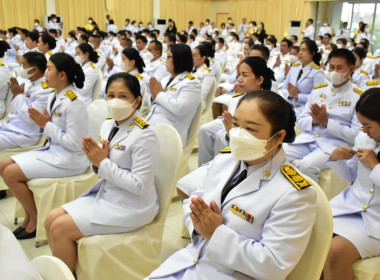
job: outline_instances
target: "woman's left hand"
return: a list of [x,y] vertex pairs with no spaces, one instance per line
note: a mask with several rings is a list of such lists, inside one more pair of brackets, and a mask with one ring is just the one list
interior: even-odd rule
[[298,88],[290,83],[288,83],[288,88],[289,96],[294,98],[298,98],[298,92],[299,94]]
[[220,208],[218,206],[215,201],[211,201],[210,206],[207,205],[201,197],[191,198],[190,208],[192,212],[190,214],[191,219],[192,219],[195,231],[203,236],[208,239],[210,239],[217,227],[223,223],[223,218],[221,214]]
[[229,132],[230,130],[233,126],[233,118],[231,113],[227,111],[226,111],[222,113],[223,118],[222,121],[225,127],[227,137],[229,137]]
[[379,160],[377,159],[376,155],[373,150],[369,149],[365,149],[359,148],[356,153],[358,157],[358,159],[362,162],[369,168],[372,170],[374,169],[377,164],[379,164]]
[[32,107],[28,109],[28,112],[30,117],[37,125],[43,129],[44,129],[46,125],[50,120],[50,116],[45,107],[44,112],[44,114],[43,114],[38,110]]
[[151,93],[152,98],[152,102],[154,100],[159,93],[163,91],[163,88],[160,82],[157,81],[156,78],[152,77],[149,81],[149,85]]
[[85,153],[88,159],[93,165],[96,168],[98,168],[101,162],[106,158],[108,158],[109,152],[109,141],[104,140],[102,144],[102,148],[90,137],[83,137],[82,140],[83,138],[82,145],[83,143],[82,149]]

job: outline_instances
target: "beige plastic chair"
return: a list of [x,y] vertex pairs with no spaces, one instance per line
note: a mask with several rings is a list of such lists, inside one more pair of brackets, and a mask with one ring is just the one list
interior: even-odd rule
[[106,101],[102,99],[98,99],[94,101],[87,107],[87,111],[89,115],[89,136],[92,138],[96,141],[98,140],[99,132],[100,132],[100,128],[102,124],[108,115],[109,115],[106,103]]
[[326,196],[320,187],[311,179],[303,175],[312,185],[317,192],[317,209],[316,218],[313,227],[311,236],[307,247],[300,261],[286,279],[289,280],[319,280],[321,275],[326,258],[332,241],[333,229],[333,221],[332,214],[329,202]]
[[[46,241],[46,232],[44,227],[44,223],[48,213],[51,210],[75,199],[88,190],[100,180],[98,176],[89,167],[85,173],[77,176],[61,178],[38,178],[27,181],[28,188],[32,191],[37,209],[37,222],[36,247],[40,246],[42,241]],[[90,135],[96,142],[98,137],[101,125],[105,119],[108,113],[107,112],[106,104],[104,100],[95,100],[89,105],[87,109],[89,116],[89,129]],[[24,216],[24,212],[20,204],[17,201],[15,212],[15,224],[17,224],[18,217],[19,218]]]
[[319,176],[319,184],[321,188],[324,192],[329,200],[330,200],[346,188],[351,185],[351,183],[344,180],[336,173],[331,169],[330,168],[322,170]]
[[75,280],[75,277],[65,263],[58,258],[52,256],[48,256],[44,255],[35,258],[31,260],[32,265],[37,269],[41,276],[43,280]]
[[206,100],[203,100],[203,103],[206,103],[205,108],[206,109],[202,112],[201,123],[202,124],[203,124],[212,120],[212,102],[215,97],[215,92],[217,85],[216,81],[214,78],[214,83],[209,92],[207,95]]
[[361,260],[356,261],[353,265],[354,275],[354,280],[380,280],[380,257],[371,257],[373,258],[369,258]]
[[199,106],[194,116],[188,131],[187,140],[185,147],[183,149],[183,154],[182,161],[180,167],[179,175],[178,179],[181,178],[190,172],[190,168],[188,164],[188,160],[193,150],[195,144],[198,138],[198,131],[199,131],[201,115],[203,110],[203,104],[202,106],[203,100],[199,105]]
[[158,214],[151,223],[135,231],[122,234],[102,235],[97,235],[89,237],[84,237],[77,241],[78,247],[78,261],[76,267],[77,279],[82,280],[89,279],[93,280],[116,279],[140,280],[148,275],[159,266],[159,261],[164,225],[173,192],[182,155],[182,142],[179,135],[175,129],[168,125],[159,125],[154,128],[158,136],[160,147],[159,164],[154,174],[156,187],[159,199],[160,209]]
[[[36,145],[28,147],[22,148],[18,148],[2,150],[0,152],[0,161],[1,161],[5,158],[18,154],[32,150],[39,148],[40,148],[45,144],[46,140],[46,136],[42,136],[40,140]],[[7,190],[8,188],[3,180],[2,176],[1,178],[0,176],[0,190]]]
[[102,71],[98,69],[99,75],[96,83],[95,84],[94,89],[93,96],[92,100],[94,101],[98,99],[99,99],[100,94],[103,80],[103,75]]

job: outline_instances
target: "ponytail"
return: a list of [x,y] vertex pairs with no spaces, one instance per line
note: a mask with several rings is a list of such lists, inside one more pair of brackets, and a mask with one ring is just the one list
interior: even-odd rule
[[51,55],[50,60],[55,66],[59,72],[65,72],[66,75],[69,83],[72,84],[74,83],[77,88],[83,88],[85,77],[84,73],[81,66],[75,62],[74,58],[72,56],[65,53],[56,53],[56,54]]

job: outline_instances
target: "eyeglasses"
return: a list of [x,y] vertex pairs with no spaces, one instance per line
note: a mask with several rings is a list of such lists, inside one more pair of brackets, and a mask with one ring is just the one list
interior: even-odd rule
[[172,58],[173,58],[172,54],[170,57],[168,54],[167,59]]

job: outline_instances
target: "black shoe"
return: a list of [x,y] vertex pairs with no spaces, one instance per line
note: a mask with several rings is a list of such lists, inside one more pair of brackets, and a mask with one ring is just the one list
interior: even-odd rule
[[26,229],[24,230],[17,235],[16,236],[17,239],[20,240],[28,239],[36,237],[36,230],[34,230],[34,231],[30,233],[26,231]]
[[6,190],[1,190],[0,193],[0,199],[2,199],[6,197]]
[[13,231],[13,233],[15,236],[19,234],[20,233],[26,229],[21,226],[18,227],[18,228]]

